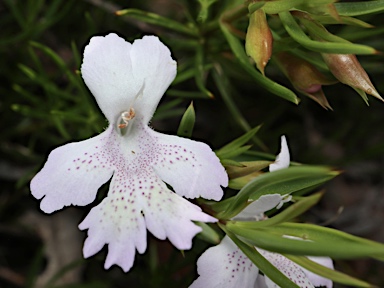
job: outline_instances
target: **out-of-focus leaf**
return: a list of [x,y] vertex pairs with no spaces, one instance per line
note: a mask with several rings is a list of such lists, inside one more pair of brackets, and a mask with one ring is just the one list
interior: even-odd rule
[[200,91],[186,91],[174,89],[169,89],[166,91],[166,95],[179,98],[196,99],[208,99],[207,96],[207,95]]
[[282,22],[286,30],[293,39],[308,49],[317,52],[327,53],[350,54],[374,54],[378,52],[374,48],[364,45],[350,43],[346,43],[326,42],[315,41],[309,38],[300,27],[297,23],[293,17],[290,12],[280,12],[279,15]]
[[317,7],[320,5],[324,5],[329,4],[335,2],[335,0],[313,0],[309,1],[305,0],[288,0],[290,1],[282,0],[278,0],[276,1],[267,1],[263,7],[263,10],[268,14],[277,14],[281,12],[288,11],[295,7],[300,6],[310,6]]
[[[233,179],[230,179],[229,182],[228,187],[232,189],[239,190],[240,190],[251,181],[263,173],[264,172],[255,172],[245,176]],[[225,209],[224,207],[223,209]]]
[[79,85],[79,80],[76,78],[74,73],[69,70],[67,65],[63,59],[56,53],[50,48],[46,46],[36,42],[30,42],[31,46],[32,46],[41,50],[55,62],[61,70],[65,72],[71,83],[75,83]]
[[191,103],[186,110],[181,120],[177,133],[178,136],[190,138],[192,135],[193,130],[195,122],[195,113],[192,101]]
[[366,282],[350,276],[341,272],[337,271],[324,266],[313,261],[304,256],[299,256],[289,255],[285,254],[284,256],[303,267],[312,272],[318,275],[322,276],[335,282],[343,284],[348,286],[365,287],[376,287]]
[[351,2],[335,3],[334,5],[336,8],[339,14],[345,16],[356,16],[377,13],[384,11],[384,0],[374,0],[376,1],[371,1]]
[[55,287],[54,283],[60,279],[65,274],[75,268],[81,265],[85,262],[85,259],[80,259],[75,261],[74,261],[66,265],[53,276],[44,286],[44,288],[51,288]]
[[216,0],[198,0],[201,6],[199,13],[197,17],[197,20],[202,23],[205,23],[208,17],[209,14],[209,10],[210,6],[214,3],[218,1]]
[[154,13],[144,11],[137,9],[127,9],[121,10],[116,12],[116,15],[121,16],[126,16],[134,18],[144,22],[167,28],[168,29],[175,31],[192,36],[197,36],[198,33],[195,27],[189,27],[185,26],[179,22],[159,15]]
[[264,1],[257,1],[259,2],[254,2],[249,4],[248,6],[248,10],[251,15],[253,13],[265,5],[266,2]]
[[240,167],[244,167],[246,166],[237,161],[230,159],[222,159],[221,162],[223,166],[229,166]]
[[[226,105],[228,109],[232,115],[232,117],[244,131],[250,131],[251,127],[242,114],[240,110],[236,105],[235,101],[232,99],[231,90],[231,86],[228,78],[224,72],[220,64],[216,63],[213,70],[213,77],[216,85],[219,90]],[[264,149],[265,145],[257,137],[253,137],[254,142],[260,147]]]
[[298,288],[298,286],[288,279],[285,275],[266,259],[253,247],[248,245],[240,240],[237,236],[232,233],[222,225],[219,224],[220,226],[227,234],[231,239],[242,251],[261,271],[275,283],[280,287],[291,288]]
[[374,26],[368,23],[356,18],[345,16],[340,16],[340,21],[330,16],[326,15],[311,15],[312,18],[317,21],[323,24],[343,24],[356,26],[364,28],[373,28]]
[[257,126],[238,138],[232,141],[221,148],[217,151],[216,150],[216,155],[220,158],[232,158],[227,156],[233,154],[233,151],[238,149],[250,140],[258,131],[261,127],[262,126]]
[[212,244],[216,244],[220,243],[220,235],[213,229],[207,224],[203,222],[195,222],[198,226],[202,228],[202,231],[198,234],[197,235],[198,238],[200,238],[205,241]]
[[196,84],[200,91],[204,94],[209,98],[214,98],[213,94],[206,88],[205,81],[205,73],[204,66],[205,68],[204,58],[204,54],[203,45],[199,45],[196,49],[195,62],[195,78]]

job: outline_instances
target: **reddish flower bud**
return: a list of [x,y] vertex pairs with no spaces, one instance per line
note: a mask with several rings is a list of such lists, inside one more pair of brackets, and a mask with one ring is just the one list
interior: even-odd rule
[[356,89],[359,89],[383,101],[384,101],[375,88],[366,72],[357,59],[355,55],[349,54],[322,54],[323,57],[327,65],[332,73],[339,81]]
[[255,62],[257,67],[264,76],[264,69],[268,62],[270,58],[272,53],[273,39],[266,17],[265,13],[262,9],[258,9],[253,13],[250,16],[249,24],[246,36],[246,41],[245,46],[246,52]]
[[327,109],[332,109],[327,100],[324,94],[322,89],[322,85],[328,85],[336,83],[337,81],[328,78],[324,75],[314,66],[310,63],[290,53],[286,52],[281,52],[276,55],[276,59],[277,63],[283,72],[291,82],[295,89],[319,103],[323,107]]

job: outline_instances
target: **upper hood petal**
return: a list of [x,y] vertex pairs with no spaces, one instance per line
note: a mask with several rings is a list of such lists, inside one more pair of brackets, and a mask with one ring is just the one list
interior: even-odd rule
[[122,112],[134,107],[136,114],[143,115],[144,121],[149,121],[159,101],[166,89],[173,80],[176,74],[176,62],[171,58],[169,49],[155,36],[147,36],[131,44],[115,34],[112,33],[104,37],[98,36],[92,38],[84,51],[84,57],[81,69],[82,75],[86,84],[94,96],[100,108],[111,123],[115,123]]

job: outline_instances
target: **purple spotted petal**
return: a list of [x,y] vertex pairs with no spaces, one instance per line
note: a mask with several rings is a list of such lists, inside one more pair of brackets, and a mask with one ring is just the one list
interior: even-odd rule
[[168,189],[160,179],[150,171],[142,171],[138,174],[133,174],[129,169],[126,173],[120,172],[114,175],[111,185],[109,195],[98,206],[94,207],[84,220],[78,227],[83,230],[88,228],[88,237],[85,243],[83,251],[86,258],[98,252],[104,245],[108,243],[108,254],[105,264],[106,270],[114,264],[121,266],[126,273],[133,265],[135,249],[140,253],[144,253],[146,249],[146,228],[155,236],[160,239],[169,239],[175,247],[181,250],[191,249],[192,239],[202,229],[190,221],[216,222],[216,219],[202,212],[200,208],[192,204]]
[[[280,254],[271,252],[258,248],[257,247],[258,252],[266,258],[270,262],[279,270],[293,282],[300,287],[307,288],[314,288],[314,287],[305,273],[301,267],[287,258]],[[272,280],[265,276],[266,283],[268,288],[278,288],[279,286],[275,284]]]
[[[303,269],[313,285],[317,287],[321,287],[321,286],[329,288],[333,288],[333,284],[332,280],[325,278],[313,273],[313,272],[306,270],[308,269],[303,268]],[[308,256],[309,259],[321,265],[331,269],[334,269],[334,267],[332,259],[328,257],[322,257]]]
[[30,186],[31,192],[34,197],[38,199],[43,198],[40,205],[41,209],[48,214],[67,206],[72,205],[86,205],[94,201],[98,188],[112,177],[113,167],[109,161],[105,147],[108,145],[112,131],[111,127],[101,134],[93,138],[76,143],[70,143],[53,150],[48,157],[48,159],[43,168],[32,180]]
[[[98,206],[94,207],[79,226],[81,230],[88,229],[88,235],[83,251],[85,258],[93,255],[108,243],[108,255],[104,266],[108,268],[115,264],[128,271],[133,264],[135,252],[143,253],[146,249],[146,228],[159,239],[168,239],[179,249],[185,250],[191,248],[193,237],[202,230],[191,221],[216,222],[216,219],[202,212],[200,208],[185,200],[181,196],[195,197],[202,196],[212,199],[219,199],[224,195],[220,185],[226,186],[228,182],[227,176],[217,157],[207,145],[178,137],[163,135],[155,132],[148,127],[148,123],[162,95],[175,76],[177,63],[171,58],[168,48],[161,43],[157,37],[149,36],[130,44],[113,33],[104,37],[93,37],[84,52],[84,61],[81,69],[84,79],[110,123],[108,130],[94,138],[77,143],[68,144],[53,150],[44,167],[31,182],[31,193],[38,199],[44,197],[41,203],[42,210],[49,213],[69,205],[86,205],[94,200],[98,188],[112,177],[108,195]],[[125,121],[126,127],[121,130],[117,125],[123,123],[122,112],[131,111],[135,112],[131,118]],[[171,185],[178,194],[171,191],[162,180]],[[179,153],[181,158],[174,156]]]
[[229,288],[250,287],[254,287],[255,282],[258,275],[258,269],[243,253],[228,236],[225,236],[219,245],[210,248],[201,255],[197,262],[197,269],[199,276],[192,284],[189,288]]
[[152,131],[152,133],[158,143],[158,150],[161,155],[154,165],[154,169],[161,179],[172,186],[177,194],[190,198],[202,197],[208,199],[221,200],[223,193],[221,186],[227,187],[228,183],[228,177],[225,170],[216,156],[212,151],[209,146],[203,143],[175,136],[161,134]]

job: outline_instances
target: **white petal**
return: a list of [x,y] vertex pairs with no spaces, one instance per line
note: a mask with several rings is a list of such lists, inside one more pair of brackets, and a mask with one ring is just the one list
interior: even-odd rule
[[223,195],[223,191],[220,185],[226,187],[228,184],[228,177],[224,169],[219,160],[209,146],[203,143],[180,137],[157,133],[153,131],[149,131],[156,139],[158,148],[159,158],[154,164],[154,168],[156,172],[162,180],[171,185],[177,194],[190,198],[202,197],[208,199],[220,200]]
[[261,219],[258,218],[263,217],[263,213],[272,209],[276,207],[283,199],[283,197],[279,194],[268,194],[262,196],[258,199],[247,206],[244,210],[234,217],[234,220],[259,220]]
[[155,36],[144,36],[143,39],[139,39],[134,41],[130,52],[135,79],[144,79],[145,83],[143,94],[143,96],[138,99],[134,106],[135,110],[139,115],[143,114],[144,121],[146,124],[150,120],[162,96],[175,77],[176,73],[177,63],[171,57],[169,49]]
[[168,239],[180,250],[190,249],[192,245],[192,238],[202,230],[191,221],[216,222],[216,219],[202,212],[200,208],[192,204],[169,190],[163,182],[149,170],[134,171],[128,168],[119,170],[113,177],[108,195],[98,206],[93,208],[84,220],[79,226],[80,230],[88,229],[88,237],[85,243],[83,251],[85,257],[91,256],[98,252],[104,245],[108,243],[108,254],[105,264],[106,270],[114,264],[121,266],[125,273],[132,267],[136,250],[140,253],[144,253],[146,249],[146,228],[154,234],[159,239]]
[[[159,101],[166,89],[174,78],[176,73],[176,63],[172,60],[168,48],[160,42],[158,38],[153,36],[145,37],[141,40],[135,41],[132,45],[115,34],[110,34],[104,37],[93,37],[85,49],[83,63],[81,67],[81,71],[85,82],[95,98],[100,108],[111,123],[114,125],[118,117],[122,112],[134,108],[138,115],[142,115],[145,121],[149,121]],[[138,94],[142,87],[144,86],[144,93]]]
[[32,180],[30,186],[31,192],[34,197],[38,199],[44,197],[41,203],[41,209],[48,214],[67,206],[72,205],[86,205],[94,201],[98,188],[111,178],[113,170],[113,166],[105,152],[108,148],[108,143],[112,128],[110,128],[96,137],[76,143],[70,143],[53,150],[48,157],[47,161],[42,169]]
[[260,274],[257,277],[254,287],[255,288],[268,288],[267,284],[266,283],[265,276]]
[[225,236],[219,245],[210,248],[201,255],[197,262],[197,269],[199,276],[192,284],[189,288],[228,288],[253,287],[258,275],[258,269],[244,254],[233,242],[228,236]]
[[[301,267],[295,263],[280,254],[271,252],[258,248],[257,249],[260,253],[279,270],[293,282],[300,287],[307,288],[314,287]],[[267,277],[265,277],[266,283],[268,288],[275,288],[279,287]]]
[[[304,268],[302,268],[313,285],[317,287],[324,286],[322,287],[332,288],[333,286],[332,280],[325,278],[311,272]],[[322,257],[308,256],[309,259],[321,265],[331,269],[334,269],[333,262],[331,258],[327,257]]]
[[289,167],[290,161],[290,156],[289,149],[287,143],[285,135],[281,136],[281,150],[279,154],[276,158],[275,162],[270,165],[269,168],[269,169],[271,172]]

